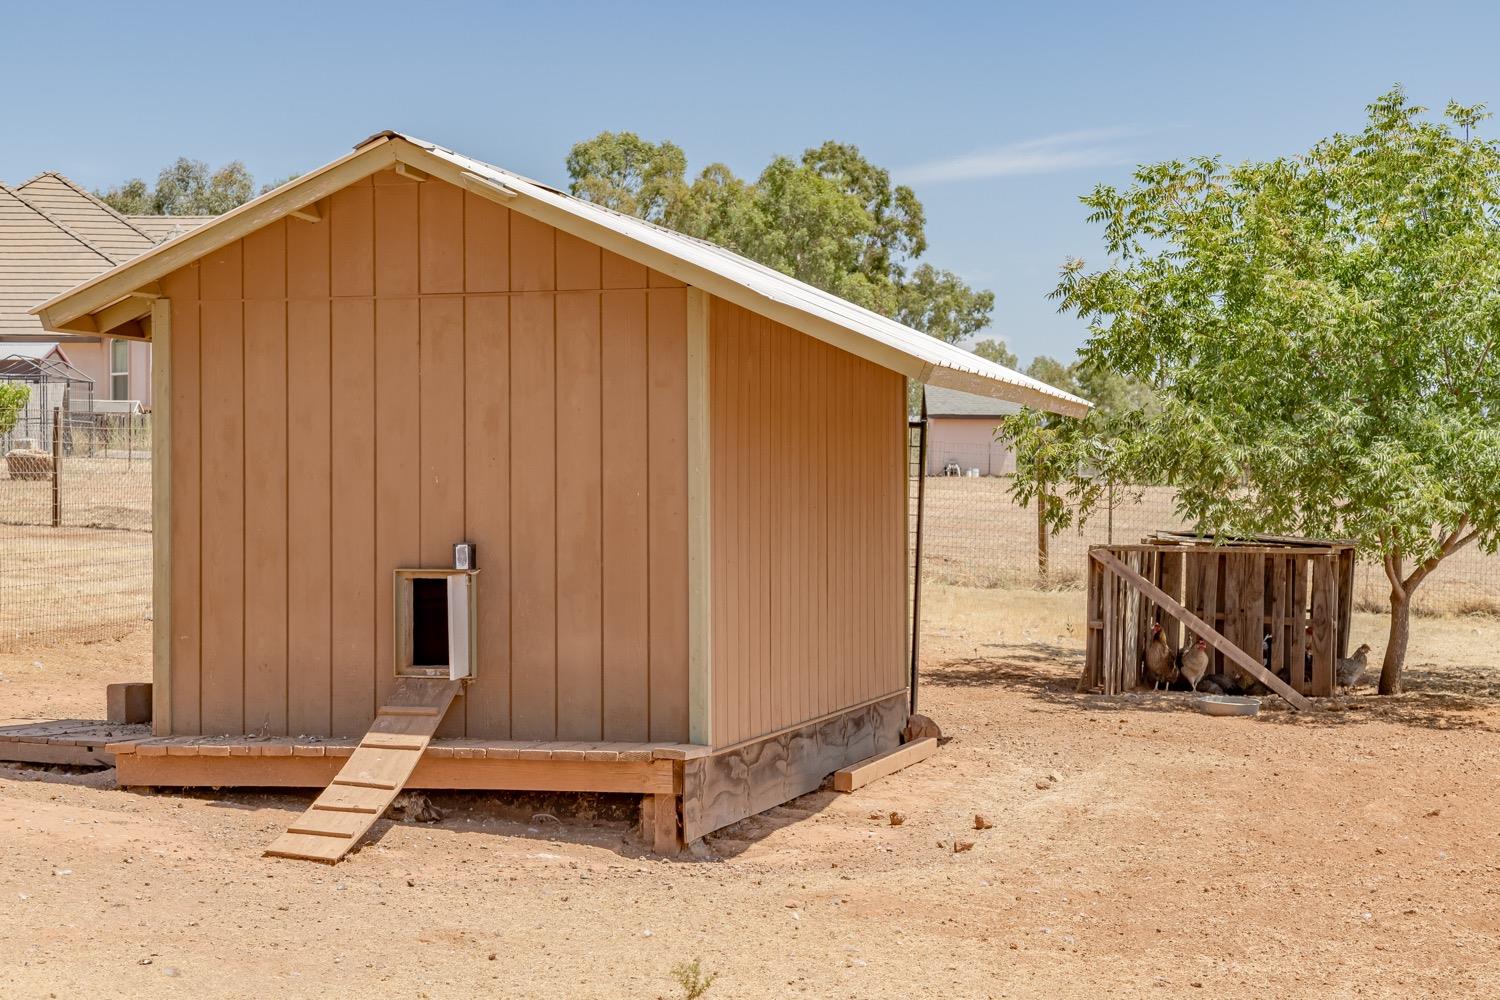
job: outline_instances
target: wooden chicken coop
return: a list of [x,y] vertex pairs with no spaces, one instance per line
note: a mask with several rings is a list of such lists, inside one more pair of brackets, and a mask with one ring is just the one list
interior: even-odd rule
[[1207,641],[1214,654],[1209,673],[1250,675],[1300,709],[1307,707],[1306,696],[1325,697],[1334,694],[1337,659],[1347,656],[1355,550],[1353,543],[1266,536],[1226,543],[1186,533],[1160,532],[1135,545],[1091,546],[1088,563],[1088,632],[1085,667],[1078,688],[1116,695],[1141,683],[1144,653],[1152,622],[1160,622],[1173,652],[1182,648],[1189,631]]

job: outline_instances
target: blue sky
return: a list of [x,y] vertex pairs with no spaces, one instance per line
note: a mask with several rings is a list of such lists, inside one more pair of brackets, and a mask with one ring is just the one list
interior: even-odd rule
[[263,181],[320,165],[381,127],[408,131],[544,180],[564,182],[563,159],[570,144],[608,128],[681,143],[695,168],[718,159],[751,176],[776,152],[794,154],[829,137],[850,142],[912,182],[928,210],[929,260],[997,294],[994,329],[1026,360],[1039,353],[1068,357],[1084,337],[1080,324],[1045,301],[1058,265],[1069,254],[1097,260],[1100,244],[1076,198],[1099,182],[1123,182],[1134,163],[1211,152],[1238,159],[1296,152],[1332,130],[1358,128],[1364,105],[1396,81],[1420,102],[1439,108],[1449,99],[1500,104],[1500,65],[1494,56],[1500,5],[1427,3],[1057,4],[502,4],[414,2],[183,4],[29,3],[6,10],[0,179],[13,183],[53,168],[93,187],[157,170],[181,153],[217,164],[238,157]]

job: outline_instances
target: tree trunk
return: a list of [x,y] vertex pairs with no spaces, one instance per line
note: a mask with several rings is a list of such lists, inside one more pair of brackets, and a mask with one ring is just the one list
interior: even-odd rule
[[1391,608],[1389,634],[1382,665],[1379,689],[1379,695],[1396,695],[1402,692],[1402,674],[1410,633],[1411,593],[1403,587],[1393,586],[1391,594]]
[[1037,551],[1039,580],[1043,585],[1047,582],[1049,567],[1049,534],[1046,521],[1046,488],[1044,483],[1039,489],[1036,500],[1037,506]]

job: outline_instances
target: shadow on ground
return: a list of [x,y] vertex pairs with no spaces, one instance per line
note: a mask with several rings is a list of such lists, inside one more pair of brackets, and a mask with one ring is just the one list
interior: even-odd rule
[[[1376,696],[1373,687],[1363,687],[1350,695],[1314,700],[1319,710],[1309,713],[1295,712],[1273,695],[1263,698],[1259,721],[1275,724],[1334,726],[1382,722],[1436,729],[1498,731],[1491,714],[1500,708],[1500,673],[1476,667],[1437,668],[1434,664],[1415,664],[1405,670],[1405,694],[1391,697]],[[1083,662],[1076,647],[1040,642],[1012,646],[997,655],[948,658],[922,667],[921,683],[939,688],[1002,687],[1021,692],[1042,703],[1078,711],[1137,711],[1165,713],[1194,711],[1187,691],[1154,692],[1144,689],[1115,696],[1077,692],[1076,683]]]

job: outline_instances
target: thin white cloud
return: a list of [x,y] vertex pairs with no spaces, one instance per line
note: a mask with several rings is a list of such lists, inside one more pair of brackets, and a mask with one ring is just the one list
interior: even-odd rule
[[1133,162],[1120,141],[1140,133],[1135,128],[1122,127],[1064,132],[1016,142],[988,150],[915,165],[893,172],[901,182],[927,184],[1034,174],[1045,174],[1087,167],[1124,165]]

